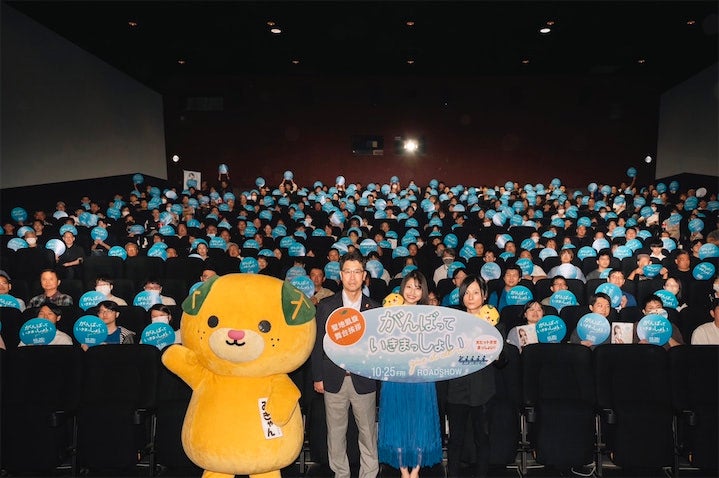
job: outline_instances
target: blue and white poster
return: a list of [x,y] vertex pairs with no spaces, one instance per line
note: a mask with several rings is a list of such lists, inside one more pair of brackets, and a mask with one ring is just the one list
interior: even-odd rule
[[563,307],[568,306],[578,305],[578,302],[575,296],[571,291],[567,290],[560,290],[553,293],[550,297],[549,304],[553,307],[559,312],[561,311]]
[[91,315],[86,315],[77,319],[73,328],[73,335],[79,343],[89,346],[94,346],[102,344],[107,337],[108,333],[108,330],[106,325],[99,317]]
[[577,325],[577,331],[581,340],[585,340],[597,344],[604,342],[609,337],[610,331],[610,323],[605,317],[597,313],[587,313],[579,321]]
[[183,170],[183,189],[187,190],[192,187],[197,189],[201,184],[201,172],[197,171]]
[[143,344],[147,344],[155,346],[160,349],[162,349],[167,346],[173,344],[175,340],[175,333],[172,327],[168,324],[160,322],[156,322],[149,325],[142,331],[140,343]]
[[378,308],[360,312],[354,309],[345,307],[337,309],[328,317],[323,345],[328,357],[344,369],[368,378],[401,382],[431,382],[460,377],[477,371],[491,364],[499,355],[503,346],[503,338],[496,328],[483,319],[459,310],[443,307],[416,305]]
[[157,291],[141,291],[134,297],[133,301],[133,305],[143,307],[146,311],[153,305],[162,303],[160,295]]
[[10,307],[18,309],[21,309],[20,303],[14,296],[7,294],[0,294],[0,307]]
[[646,340],[648,343],[661,346],[666,344],[669,340],[672,334],[672,326],[668,319],[658,314],[651,314],[642,318],[637,325],[637,334],[640,340]]
[[81,296],[78,303],[79,307],[84,311],[96,306],[102,301],[106,300],[106,296],[98,291],[88,291]]
[[48,320],[43,318],[33,318],[24,323],[19,332],[21,342],[26,345],[47,345],[55,338],[56,332],[56,326]]
[[555,315],[546,315],[536,323],[536,330],[538,341],[541,343],[558,343],[562,341],[566,335],[567,330],[565,322],[559,317]]
[[507,292],[506,297],[506,301],[507,305],[524,305],[528,302],[533,299],[533,294],[528,288],[524,286],[520,285],[513,287]]

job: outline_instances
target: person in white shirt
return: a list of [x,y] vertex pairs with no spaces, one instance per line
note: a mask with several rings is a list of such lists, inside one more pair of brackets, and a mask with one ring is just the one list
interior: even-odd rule
[[[57,322],[60,321],[62,313],[61,308],[53,304],[46,304],[40,307],[37,313],[37,317],[45,319],[57,326]],[[72,338],[67,334],[59,330],[56,330],[55,338],[46,345],[72,345],[73,343]],[[18,345],[19,347],[28,345],[21,341]]]
[[546,277],[552,278],[558,275],[562,275],[566,278],[575,278],[580,280],[586,284],[586,279],[581,269],[572,263],[574,257],[574,253],[570,248],[560,250],[559,255],[561,264],[552,268],[548,273]]
[[143,290],[149,292],[158,294],[163,305],[176,305],[176,302],[174,298],[162,295],[162,286],[158,280],[154,279],[149,279],[145,281],[143,286]]
[[[151,323],[164,323],[170,325],[174,330],[175,324],[172,323],[173,320],[171,311],[166,305],[160,304],[153,304],[148,310],[149,318]],[[181,336],[181,332],[178,328],[175,331],[175,338],[174,343],[178,344],[182,344]]]
[[448,247],[443,250],[442,255],[442,260],[443,264],[435,269],[433,276],[433,281],[436,286],[439,282],[443,279],[448,278],[448,269],[450,264],[455,261],[456,254],[454,249]]
[[703,324],[697,327],[692,334],[691,339],[691,345],[719,345],[719,299],[715,299],[712,303],[710,311],[710,314],[713,319],[713,321]]
[[95,282],[95,290],[103,294],[106,298],[102,300],[109,300],[114,302],[118,305],[122,306],[126,306],[127,302],[123,299],[112,294],[114,283],[112,279],[104,277],[98,277]]

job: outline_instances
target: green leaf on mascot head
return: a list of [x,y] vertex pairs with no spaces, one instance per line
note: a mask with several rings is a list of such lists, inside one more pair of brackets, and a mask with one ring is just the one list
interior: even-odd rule
[[183,301],[182,306],[183,313],[184,312],[191,315],[197,315],[199,312],[205,300],[208,296],[213,284],[220,276],[216,275],[206,280],[201,286],[196,289]]
[[288,325],[300,325],[309,322],[315,318],[315,306],[308,299],[304,293],[288,282],[284,282],[282,288],[282,307],[285,320]]

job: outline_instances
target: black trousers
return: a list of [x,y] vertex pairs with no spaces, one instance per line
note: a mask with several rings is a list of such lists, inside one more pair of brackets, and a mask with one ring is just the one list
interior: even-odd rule
[[468,419],[472,426],[472,434],[476,452],[476,466],[474,476],[478,478],[485,478],[488,474],[490,450],[489,431],[489,404],[478,406],[473,406],[447,403],[447,413],[449,428],[449,434],[447,450],[447,472],[449,478],[455,478],[459,476],[461,456],[466,437]]

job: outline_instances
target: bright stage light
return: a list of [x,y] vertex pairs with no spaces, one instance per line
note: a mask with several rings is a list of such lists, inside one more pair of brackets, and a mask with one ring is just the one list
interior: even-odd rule
[[406,141],[405,139],[403,146],[405,150],[409,153],[413,153],[417,151],[419,147],[418,141],[413,139],[407,139]]

